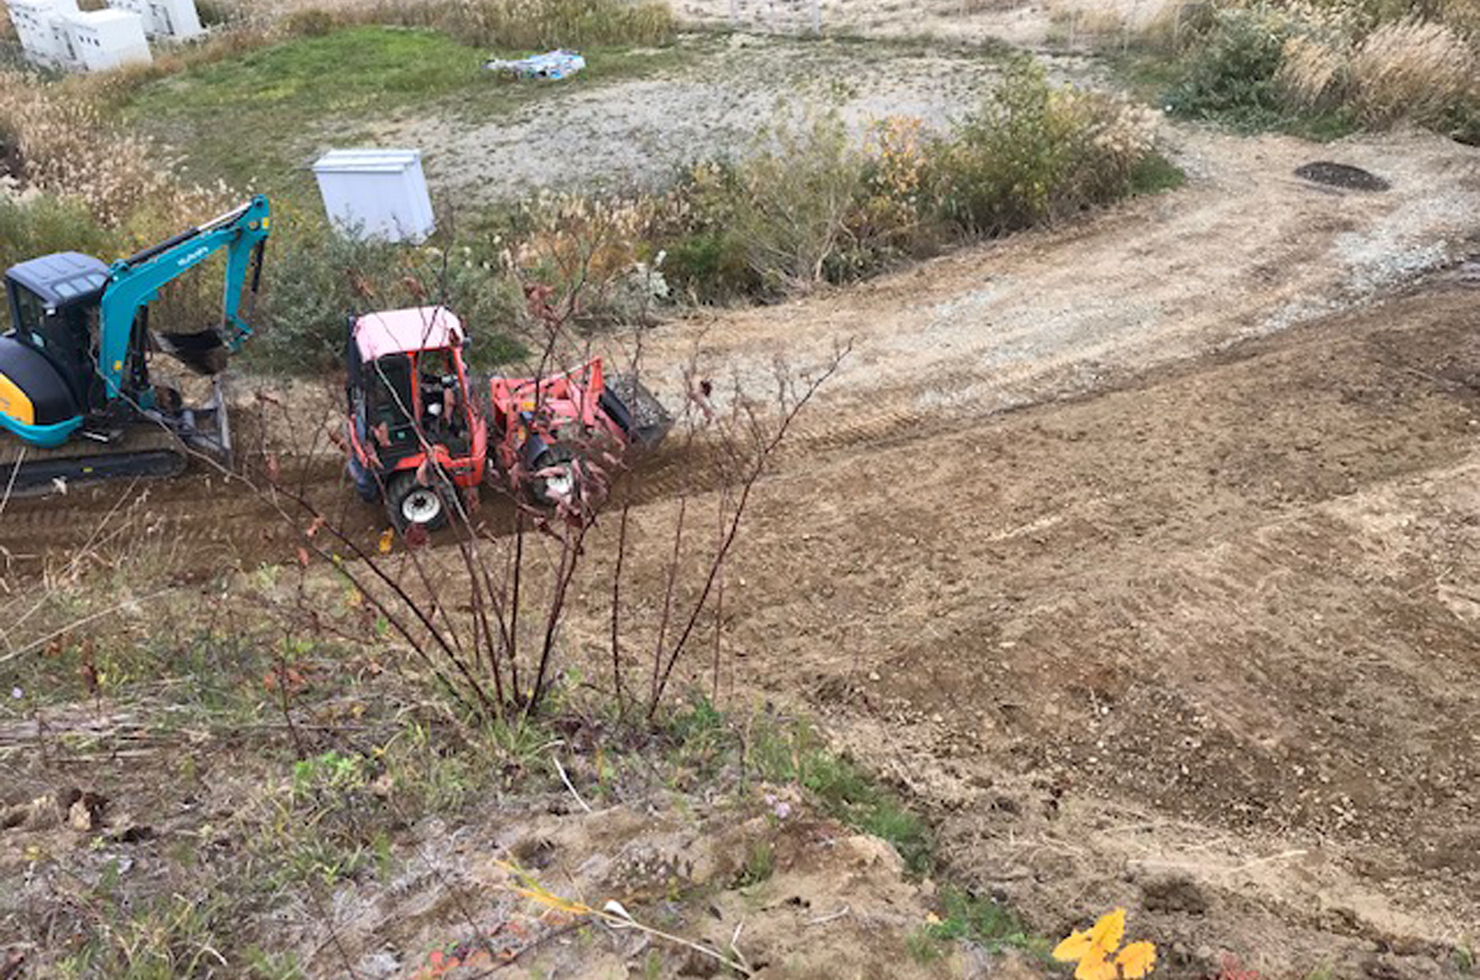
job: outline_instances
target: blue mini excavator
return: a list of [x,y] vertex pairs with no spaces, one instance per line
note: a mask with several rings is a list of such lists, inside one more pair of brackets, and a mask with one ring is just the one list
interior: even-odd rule
[[[12,330],[0,337],[0,427],[19,439],[0,437],[0,494],[26,494],[119,476],[173,476],[184,470],[190,450],[204,451],[230,463],[231,441],[220,373],[252,332],[243,315],[243,300],[250,306],[260,283],[263,253],[271,222],[268,199],[258,196],[229,212],[111,265],[72,251],[20,262],[4,274]],[[151,331],[148,310],[161,288],[225,249],[225,285],[221,326],[182,332]],[[214,395],[203,407],[186,407],[178,391],[150,380],[150,359],[156,351],[169,354],[199,374],[213,377]]]

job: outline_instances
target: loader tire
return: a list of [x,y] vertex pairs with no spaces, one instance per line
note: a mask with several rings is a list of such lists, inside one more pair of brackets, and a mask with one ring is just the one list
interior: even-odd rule
[[529,483],[529,492],[532,503],[540,508],[554,508],[562,497],[573,502],[578,494],[578,471],[573,452],[566,446],[558,444],[544,449],[531,463],[529,472],[533,473],[548,469],[558,469],[564,471],[562,476],[532,478]]
[[439,530],[447,526],[449,519],[451,489],[439,480],[428,486],[420,483],[413,471],[404,471],[394,475],[386,484],[385,501],[388,516],[397,531],[404,534],[412,525],[421,525],[429,531]]

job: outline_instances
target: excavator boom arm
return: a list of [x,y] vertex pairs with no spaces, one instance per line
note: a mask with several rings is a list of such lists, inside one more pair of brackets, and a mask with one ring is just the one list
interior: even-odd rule
[[130,350],[137,314],[158,296],[158,290],[225,248],[226,260],[221,338],[229,353],[236,353],[253,331],[242,315],[243,294],[248,285],[255,294],[260,276],[262,252],[270,229],[271,215],[267,198],[261,195],[201,226],[195,227],[112,265],[100,303],[100,333],[98,369],[110,400],[122,395],[126,367],[130,357],[143,355]]

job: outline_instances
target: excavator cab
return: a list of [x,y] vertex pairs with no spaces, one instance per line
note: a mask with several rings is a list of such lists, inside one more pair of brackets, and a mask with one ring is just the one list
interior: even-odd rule
[[0,339],[0,423],[38,446],[59,446],[81,425],[84,415],[102,403],[102,386],[94,367],[99,340],[99,303],[109,270],[100,260],[71,251],[16,264],[4,276],[12,329]]

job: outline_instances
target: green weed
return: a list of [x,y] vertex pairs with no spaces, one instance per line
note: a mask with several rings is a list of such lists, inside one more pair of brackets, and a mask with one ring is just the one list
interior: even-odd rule
[[251,980],[302,980],[306,975],[293,953],[267,953],[254,946],[248,949],[246,956],[246,963]]
[[100,907],[100,926],[83,938],[79,949],[57,963],[58,974],[70,977],[106,976],[120,980],[169,980],[211,972],[228,964],[216,947],[223,945],[217,937],[219,907],[211,902],[194,902],[178,896],[146,905],[127,914],[106,899]]
[[1133,192],[1138,195],[1151,195],[1177,189],[1185,185],[1187,178],[1186,173],[1169,160],[1158,153],[1147,157],[1138,164],[1132,172],[1130,180]]
[[926,875],[934,866],[933,843],[927,824],[907,808],[897,796],[881,787],[857,765],[828,751],[813,730],[802,723],[787,728],[768,724],[756,728],[749,749],[751,766],[768,782],[795,782],[814,794],[823,812],[893,845],[913,873]]
[[906,948],[912,960],[921,966],[927,966],[944,958],[946,951],[944,945],[932,932],[928,926],[911,932],[906,937]]
[[1047,941],[1039,937],[1034,936],[1012,910],[988,898],[976,897],[958,888],[944,888],[941,893],[941,921],[932,924],[927,928],[934,939],[946,941],[968,940],[992,951],[1011,946],[1041,953],[1047,953]]
[[770,879],[775,872],[775,849],[769,841],[761,840],[753,843],[747,851],[745,862],[735,880],[735,887],[744,888],[760,884]]
[[1312,968],[1305,976],[1305,980],[1335,980],[1335,973],[1334,964],[1330,961],[1325,961]]

